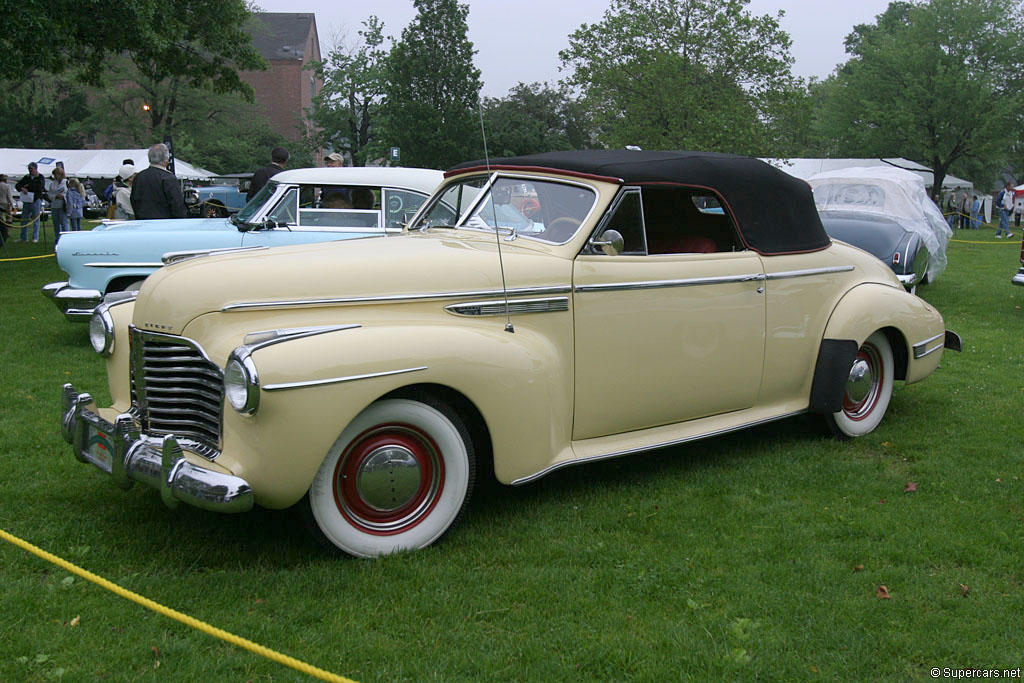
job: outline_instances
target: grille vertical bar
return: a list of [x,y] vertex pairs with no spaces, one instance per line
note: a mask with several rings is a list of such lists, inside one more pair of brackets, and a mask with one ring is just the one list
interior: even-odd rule
[[222,371],[208,359],[199,345],[184,337],[152,333],[132,329],[131,384],[133,405],[137,406],[143,429],[149,434],[173,434],[180,437],[189,437],[215,451],[221,439],[221,417],[223,402]]

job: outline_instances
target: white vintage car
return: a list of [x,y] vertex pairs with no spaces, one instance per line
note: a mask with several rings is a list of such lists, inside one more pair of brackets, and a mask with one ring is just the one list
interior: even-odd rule
[[63,431],[79,460],[99,466],[124,488],[137,481],[156,488],[169,506],[184,503],[222,512],[303,505],[326,540],[351,555],[370,556],[431,545],[464,513],[477,477],[494,475],[503,484],[523,485],[560,468],[682,443],[808,412],[819,413],[839,436],[853,437],[873,431],[886,411],[895,381],[918,382],[937,369],[944,350],[961,343],[930,304],[907,292],[887,266],[865,252],[828,240],[807,184],[752,158],[685,152],[593,151],[553,153],[467,164],[453,169],[403,233],[376,239],[259,250],[186,259],[152,274],[135,298],[101,305],[91,322],[91,343],[107,360],[112,406],[98,409],[89,395],[64,385]]

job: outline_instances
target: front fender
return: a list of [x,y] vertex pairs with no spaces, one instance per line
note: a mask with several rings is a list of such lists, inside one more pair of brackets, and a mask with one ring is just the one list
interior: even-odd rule
[[915,358],[914,348],[932,342],[927,348],[934,348],[937,340],[943,340],[945,335],[944,322],[938,311],[924,300],[901,289],[874,283],[866,283],[853,288],[842,297],[833,310],[825,329],[824,339],[856,341],[858,347],[876,330],[885,330],[894,348],[894,355],[898,360],[906,359],[905,373],[898,372],[908,384],[922,380],[937,368],[942,356],[942,342],[938,341],[938,349],[920,358]]
[[258,503],[270,507],[284,507],[297,501],[306,492],[324,457],[345,426],[372,402],[391,392],[414,385],[440,385],[461,393],[479,409],[491,437],[496,476],[506,483],[546,468],[556,459],[571,457],[572,364],[562,357],[564,351],[548,337],[524,326],[511,335],[493,324],[473,323],[457,326],[405,325],[362,327],[295,339],[255,349],[252,354],[261,387],[259,412],[252,416],[242,416],[226,405],[224,411],[224,450],[217,462],[252,484]]

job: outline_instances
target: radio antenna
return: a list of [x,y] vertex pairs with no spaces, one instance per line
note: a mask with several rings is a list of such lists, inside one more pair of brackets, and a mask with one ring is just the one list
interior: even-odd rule
[[[495,195],[493,191],[493,184],[490,184],[492,213],[493,218],[501,277],[505,311],[506,315],[506,323],[504,331],[514,334],[514,328],[511,321],[507,287],[501,249],[501,242],[496,211]],[[486,135],[482,110],[482,106],[478,103],[478,109],[480,120],[487,172],[489,183],[491,174],[486,139]]]

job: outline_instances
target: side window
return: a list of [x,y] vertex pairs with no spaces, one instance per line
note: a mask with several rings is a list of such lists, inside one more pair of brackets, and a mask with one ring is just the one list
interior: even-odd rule
[[622,235],[624,243],[623,254],[646,254],[646,248],[643,224],[643,210],[641,204],[641,195],[639,190],[634,189],[625,191],[621,197],[611,217],[601,230],[615,230]]
[[717,196],[708,190],[692,188],[660,187],[644,187],[642,191],[643,199],[643,210],[648,254],[708,253],[738,251],[743,247],[730,217],[724,210]]
[[384,189],[385,227],[390,228],[402,228],[415,214],[427,198],[427,195],[411,191],[391,189]]

